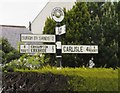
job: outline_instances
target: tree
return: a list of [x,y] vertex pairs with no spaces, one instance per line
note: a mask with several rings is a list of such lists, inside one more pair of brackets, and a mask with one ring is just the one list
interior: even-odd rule
[[116,5],[116,11],[118,14],[118,29],[117,29],[119,33],[117,35],[117,41],[118,51],[117,55],[118,59],[118,64],[120,68],[120,45],[119,47],[120,43],[120,0],[119,1]]
[[[78,2],[78,4],[77,2],[75,6],[73,6],[73,8],[71,10],[67,11],[64,9],[65,15],[65,17],[62,23],[61,22],[61,26],[62,24],[66,24],[67,30],[66,34],[62,36],[62,44],[67,44],[65,45],[74,44],[72,45],[76,44],[78,45],[82,44],[86,44],[90,43],[89,40],[89,34],[87,30],[83,28],[88,26],[86,25],[89,23],[89,19],[90,17],[86,3],[81,2],[83,3]],[[82,60],[83,56],[86,60],[85,55],[75,54],[63,54],[63,66],[79,66],[84,62],[79,60]],[[44,32],[44,33],[49,34],[51,33],[54,34],[52,31],[56,32],[55,31],[55,22],[51,20],[53,19],[49,18],[48,18],[45,25]],[[50,28],[52,29],[49,29]]]
[[[118,66],[118,39],[117,39],[119,34],[118,27],[119,27],[118,24],[118,15],[116,11],[116,9],[117,3],[106,3],[102,4],[99,10],[99,13],[97,13],[94,11],[92,12],[95,12],[96,16],[93,18],[91,22],[94,22],[91,24],[93,28],[93,31],[91,32],[95,32],[92,38],[92,40],[97,41],[97,42],[99,46],[99,52],[98,56],[97,56],[95,61],[96,61],[98,66],[102,66],[107,65],[107,67],[114,67]],[[98,3],[97,4],[96,2],[97,6],[99,6]],[[96,37],[95,35],[96,32]]]
[[18,51],[11,46],[7,39],[3,38],[1,38],[0,41],[0,48],[1,46],[0,52],[2,59],[1,57],[2,61],[2,65],[3,64],[10,62],[12,60],[17,59],[21,56],[20,55],[19,51]]
[[[96,66],[100,67],[101,66],[113,67],[117,66],[119,57],[118,52],[118,47],[119,39],[118,39],[120,34],[119,30],[118,15],[118,4],[120,3],[108,3],[110,2],[104,3],[93,3],[77,2],[73,7],[71,10],[67,11],[64,8],[65,16],[65,17],[62,23],[60,24],[66,24],[67,29],[66,34],[62,36],[62,44],[69,45],[98,45],[99,47],[99,53],[97,54],[63,54],[63,66],[71,66],[73,67],[78,66],[82,66],[83,64],[87,64],[90,58],[93,57],[94,57],[94,59]],[[45,25],[44,29],[44,33],[48,34],[52,33],[53,35],[55,31],[55,22],[50,18],[48,18]]]

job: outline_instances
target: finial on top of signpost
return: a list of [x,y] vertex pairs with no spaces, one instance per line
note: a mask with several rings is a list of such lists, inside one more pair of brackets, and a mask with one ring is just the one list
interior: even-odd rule
[[52,18],[57,22],[61,22],[64,18],[64,13],[63,9],[59,7],[55,7],[52,11],[51,14]]

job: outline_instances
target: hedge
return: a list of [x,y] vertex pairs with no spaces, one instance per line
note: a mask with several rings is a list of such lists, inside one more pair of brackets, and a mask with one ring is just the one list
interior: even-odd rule
[[[65,68],[47,67],[43,67],[45,68],[35,70],[23,69],[15,69],[15,72],[8,72],[4,74],[3,81],[6,76],[6,75],[10,75],[12,77],[11,75],[15,75],[12,73],[17,73],[17,75],[21,75],[22,74],[21,80],[23,77],[24,79],[23,83],[24,82],[32,77],[34,79],[36,79],[36,76],[42,77],[43,75],[44,79],[41,81],[38,77],[37,81],[35,82],[32,82],[31,80],[32,84],[30,85],[31,87],[33,83],[34,84],[38,84],[36,82],[39,82],[38,86],[38,91],[42,91],[41,87],[44,87],[44,89],[47,85],[48,89],[47,87],[48,90],[42,90],[45,91],[95,91],[102,92],[100,91],[113,92],[113,91],[115,92],[119,91],[118,84],[118,69],[106,68],[91,68],[93,69],[87,68]],[[17,79],[15,78],[17,77],[20,80],[18,76],[16,76],[14,79],[13,77],[13,81]],[[46,85],[43,85],[39,86],[40,84],[41,83]],[[51,81],[51,79],[53,83],[47,83]],[[7,81],[4,81],[4,85],[6,82]],[[33,89],[31,90],[35,90],[34,88],[32,87]],[[24,77],[24,73],[26,76]],[[50,84],[49,86],[48,88],[48,84]],[[38,75],[33,75],[36,74]],[[9,79],[11,78],[6,78]],[[29,82],[30,83],[30,80]],[[65,83],[66,82],[68,83]]]

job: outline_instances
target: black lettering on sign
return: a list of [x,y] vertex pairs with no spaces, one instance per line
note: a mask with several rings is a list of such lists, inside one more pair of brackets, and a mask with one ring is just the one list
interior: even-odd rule
[[46,53],[46,49],[31,49],[31,53]]
[[65,53],[66,51],[66,47],[64,45],[63,50]]
[[22,36],[22,39],[25,40],[33,40],[33,37],[31,36]]
[[52,37],[52,42],[54,39],[54,37]]
[[87,46],[86,51],[89,51],[89,48]]
[[78,47],[80,48],[79,52],[83,52],[83,47],[81,46],[82,47]]
[[54,52],[54,46],[52,46],[52,52]]
[[70,51],[72,52],[72,47],[70,46],[71,47],[67,47],[67,51],[71,52]]
[[21,49],[21,52],[26,53],[26,50],[25,49]]
[[34,36],[34,40],[38,40],[38,37],[36,36]]
[[69,47],[63,47],[63,51],[66,52],[79,52],[77,53],[82,52],[83,52],[83,47],[81,46],[74,46],[76,47],[72,46],[67,46]]

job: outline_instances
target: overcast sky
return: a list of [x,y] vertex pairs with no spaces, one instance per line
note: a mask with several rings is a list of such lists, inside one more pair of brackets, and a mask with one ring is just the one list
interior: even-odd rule
[[[17,25],[24,26],[28,27],[29,23],[29,21],[31,21],[31,23],[43,8],[49,0],[0,0],[0,25]],[[61,1],[68,1],[66,0],[58,0]],[[54,1],[56,2],[56,0],[51,0]],[[69,2],[72,0],[68,0]],[[113,0],[116,1],[118,0]]]
[[29,23],[30,20],[32,22],[39,13],[49,0],[0,0],[0,25],[17,25],[24,26],[28,27]]

